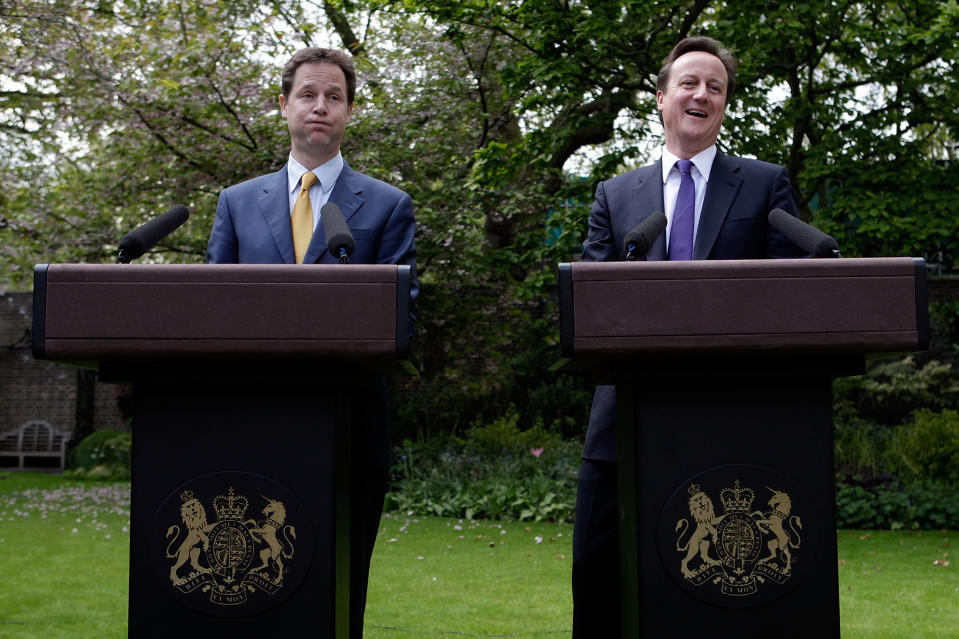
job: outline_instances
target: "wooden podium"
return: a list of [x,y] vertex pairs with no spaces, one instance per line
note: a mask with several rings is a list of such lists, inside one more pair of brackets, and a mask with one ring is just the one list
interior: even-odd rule
[[97,368],[102,380],[134,383],[129,629],[130,637],[256,637],[305,632],[314,637],[349,637],[349,456],[350,396],[404,365],[409,355],[410,267],[387,265],[63,265],[36,266],[34,296],[34,354],[37,358]]
[[577,368],[593,370],[599,383],[616,385],[619,479],[623,637],[683,637],[700,633],[724,637],[840,637],[834,497],[831,382],[834,377],[862,373],[866,355],[889,354],[926,349],[929,335],[924,261],[907,258],[581,263],[559,265],[562,354]]

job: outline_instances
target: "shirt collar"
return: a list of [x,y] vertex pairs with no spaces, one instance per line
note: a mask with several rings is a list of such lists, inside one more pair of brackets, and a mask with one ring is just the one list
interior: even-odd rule
[[[704,181],[708,183],[710,173],[712,165],[718,151],[716,145],[713,144],[690,159],[703,177]],[[662,152],[662,178],[665,183],[676,162],[679,158],[667,150],[664,145]]]
[[[323,164],[313,169],[313,173],[317,176],[323,193],[328,193],[333,187],[344,165],[344,161],[340,152],[335,156]],[[287,169],[289,191],[292,192],[298,188],[302,177],[308,170],[302,164],[295,160],[291,153],[289,157]]]

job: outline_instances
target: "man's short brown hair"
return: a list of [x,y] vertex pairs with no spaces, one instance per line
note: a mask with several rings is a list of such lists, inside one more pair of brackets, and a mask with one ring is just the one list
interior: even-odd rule
[[297,51],[286,64],[281,77],[281,87],[283,98],[288,98],[293,86],[294,77],[297,70],[302,64],[311,63],[330,63],[339,66],[342,70],[346,80],[346,86],[348,105],[352,105],[354,100],[356,84],[356,77],[352,57],[339,50],[314,47],[309,47]]
[[702,36],[684,38],[675,46],[666,58],[659,72],[657,82],[657,89],[663,93],[667,90],[671,68],[676,59],[687,53],[695,51],[702,51],[713,55],[719,59],[725,68],[727,75],[727,82],[725,100],[727,105],[733,92],[738,64],[734,56],[717,41],[713,38]]

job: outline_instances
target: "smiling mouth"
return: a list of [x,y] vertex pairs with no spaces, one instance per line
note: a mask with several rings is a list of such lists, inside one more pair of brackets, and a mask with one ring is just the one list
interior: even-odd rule
[[694,109],[689,109],[684,112],[692,116],[700,118],[707,118],[707,114],[702,111]]

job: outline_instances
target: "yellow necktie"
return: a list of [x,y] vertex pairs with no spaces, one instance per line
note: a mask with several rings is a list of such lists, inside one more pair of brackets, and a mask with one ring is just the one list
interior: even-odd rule
[[311,240],[313,233],[313,216],[312,205],[309,195],[309,190],[313,183],[317,181],[316,175],[311,172],[307,172],[302,175],[300,191],[294,206],[291,219],[296,264],[301,264]]

